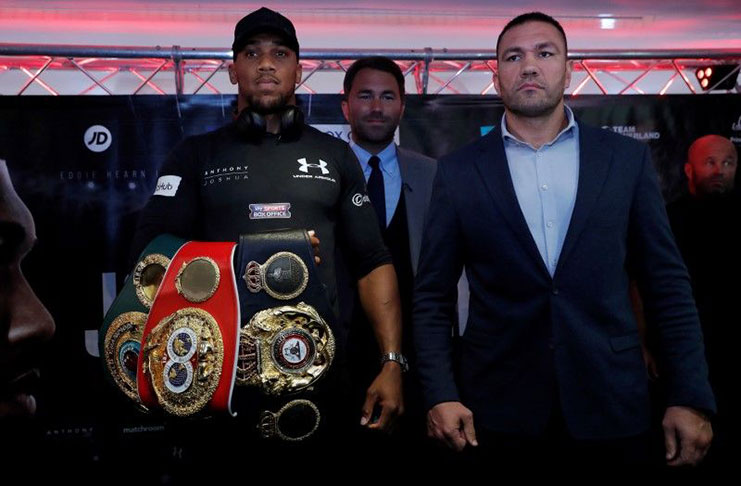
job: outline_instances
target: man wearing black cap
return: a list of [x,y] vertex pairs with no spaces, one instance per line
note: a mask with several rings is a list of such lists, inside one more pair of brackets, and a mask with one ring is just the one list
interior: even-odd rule
[[[321,240],[319,274],[336,314],[338,310],[334,256],[337,243],[352,257],[362,303],[374,327],[381,352],[382,369],[368,389],[372,405],[358,417],[356,411],[344,412],[369,428],[385,429],[402,410],[401,383],[401,317],[396,278],[389,253],[384,246],[373,209],[366,192],[364,178],[356,158],[346,144],[305,124],[300,110],[296,107],[295,86],[301,79],[301,66],[298,62],[299,46],[293,24],[281,14],[262,7],[237,22],[232,49],[234,61],[229,67],[230,81],[238,86],[237,113],[234,122],[213,132],[188,138],[175,149],[161,170],[156,190],[143,211],[134,243],[133,254],[137,254],[156,234],[169,233],[185,238],[212,241],[236,241],[241,234],[289,228],[312,228]],[[334,329],[339,346],[334,366],[343,366],[344,329]]]

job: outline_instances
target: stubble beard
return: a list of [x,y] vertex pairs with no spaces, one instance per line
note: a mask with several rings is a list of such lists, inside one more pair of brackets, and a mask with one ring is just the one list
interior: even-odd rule
[[734,186],[733,179],[729,181],[725,179],[720,179],[721,185],[716,184],[719,180],[712,178],[708,178],[696,184],[696,192],[699,197],[711,199],[722,198],[730,194],[733,190]]
[[557,96],[548,94],[545,98],[537,100],[528,100],[518,101],[516,96],[509,99],[502,97],[503,103],[508,110],[514,114],[522,117],[531,118],[538,118],[548,116],[555,112],[563,98],[562,95]]
[[285,94],[274,95],[269,97],[257,95],[251,95],[247,96],[247,105],[249,109],[261,115],[266,115],[280,113],[288,106],[289,102],[293,95],[293,93]]
[[395,131],[398,125],[398,121],[395,123],[391,123],[380,132],[369,129],[365,127],[364,123],[360,123],[355,127],[353,127],[353,131],[354,137],[358,139],[358,140],[380,145],[384,143],[388,144],[393,140]]
[[[500,94],[504,105],[512,113],[519,116],[529,118],[536,118],[545,117],[553,114],[563,100],[564,91],[552,91],[546,88],[542,96],[532,98],[528,98],[524,93],[520,93],[515,90],[511,95]],[[565,78],[562,78],[555,86],[565,86]],[[537,81],[537,79],[532,80]]]

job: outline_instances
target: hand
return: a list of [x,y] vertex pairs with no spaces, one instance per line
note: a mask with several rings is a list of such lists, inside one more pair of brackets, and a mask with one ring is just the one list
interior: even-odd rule
[[651,381],[655,381],[659,376],[658,369],[658,365],[656,360],[651,352],[643,344],[641,345],[644,362],[645,363],[648,376]]
[[[390,431],[396,418],[404,412],[402,389],[402,373],[401,366],[394,361],[385,362],[383,367],[368,389],[366,395],[366,399],[362,409],[361,425],[371,429],[378,429],[386,432]],[[373,411],[376,406],[380,407],[381,411],[377,421],[371,422]]]
[[314,230],[309,230],[308,233],[310,240],[311,245],[314,251],[314,259],[317,266],[322,262],[319,256],[319,248],[320,240],[316,235]]
[[476,438],[472,412],[461,403],[462,402],[444,402],[436,405],[427,413],[427,421],[428,435],[444,443],[450,448],[459,452],[463,450],[467,445],[474,446],[478,445]]
[[713,437],[712,427],[708,419],[701,413],[689,407],[677,406],[667,407],[662,423],[664,431],[667,464],[671,466],[696,465],[705,456]]

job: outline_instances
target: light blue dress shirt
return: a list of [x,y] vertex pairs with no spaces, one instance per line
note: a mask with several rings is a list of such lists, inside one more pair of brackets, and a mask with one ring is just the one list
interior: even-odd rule
[[[386,212],[386,228],[389,225],[393,217],[401,195],[402,182],[395,143],[393,142],[376,155],[380,158],[379,166],[383,174]],[[367,183],[370,176],[372,168],[367,164],[373,154],[370,153],[351,140],[350,146],[359,160],[362,169]]]
[[536,149],[531,145],[520,140],[507,130],[505,116],[502,117],[501,126],[503,141],[508,164],[517,199],[532,236],[551,276],[554,275],[575,204],[578,183],[579,163],[579,131],[572,112],[569,108],[565,107],[568,124],[552,141]]

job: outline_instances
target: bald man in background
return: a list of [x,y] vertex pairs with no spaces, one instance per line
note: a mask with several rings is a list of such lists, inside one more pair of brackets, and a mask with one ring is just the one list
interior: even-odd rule
[[707,458],[707,467],[729,466],[735,447],[732,440],[738,436],[739,426],[738,411],[741,404],[738,399],[732,397],[732,388],[738,374],[738,365],[734,358],[741,345],[741,237],[741,199],[734,189],[738,160],[737,149],[729,139],[716,135],[706,135],[695,140],[690,147],[684,169],[688,184],[688,194],[666,207],[678,246],[688,268],[704,336],[710,381],[716,396],[718,412],[713,425],[715,439]]

